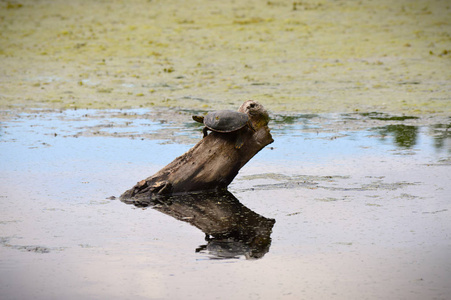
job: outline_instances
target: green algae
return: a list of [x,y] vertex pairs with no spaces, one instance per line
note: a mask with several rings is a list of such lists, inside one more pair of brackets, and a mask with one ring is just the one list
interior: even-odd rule
[[451,7],[446,0],[387,1],[305,1],[299,2],[246,0],[233,2],[191,1],[74,1],[24,1],[0,2],[0,109],[33,107],[52,108],[101,108],[172,107],[192,109],[212,109],[238,106],[246,99],[259,99],[270,111],[315,113],[334,112],[370,112],[374,111],[413,115],[424,114],[450,115],[451,75]]

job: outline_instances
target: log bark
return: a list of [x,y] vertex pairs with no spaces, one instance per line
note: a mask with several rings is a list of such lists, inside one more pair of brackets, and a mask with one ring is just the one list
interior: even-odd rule
[[[243,103],[238,111],[248,114],[253,128],[246,126],[238,131],[227,133],[212,132],[184,154],[173,161],[155,174],[139,182],[133,187],[122,194],[121,199],[127,202],[140,199],[149,199],[159,196],[164,196],[197,191],[216,190],[226,189],[244,165],[256,154],[267,145],[273,142],[268,126],[269,118],[267,111],[256,101],[250,100]],[[243,146],[237,149],[236,140],[240,134],[244,142]]]

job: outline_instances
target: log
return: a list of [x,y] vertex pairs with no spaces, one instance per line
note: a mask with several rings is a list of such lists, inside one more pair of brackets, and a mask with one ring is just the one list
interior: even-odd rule
[[[184,154],[173,161],[155,174],[139,182],[133,187],[122,194],[120,199],[126,202],[142,199],[151,199],[155,197],[200,191],[217,190],[225,190],[245,164],[264,147],[273,142],[268,126],[269,118],[268,113],[258,101],[248,100],[241,105],[238,111],[248,114],[251,124],[237,131],[228,133],[212,132],[202,139],[192,148]],[[244,142],[241,147],[237,148],[235,143],[239,134]]]

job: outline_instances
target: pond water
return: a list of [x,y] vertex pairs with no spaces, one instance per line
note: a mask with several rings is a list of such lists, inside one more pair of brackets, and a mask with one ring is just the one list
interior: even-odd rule
[[[449,282],[451,275],[451,149],[450,120],[387,115],[382,113],[352,114],[273,115],[270,125],[275,142],[260,152],[243,168],[229,187],[230,194],[174,199],[170,205],[151,203],[146,207],[127,205],[116,198],[140,180],[150,176],[194,145],[202,136],[201,129],[189,116],[200,111],[154,110],[89,110],[37,111],[26,113],[2,111],[0,127],[0,263],[1,275],[0,292],[5,299],[360,299],[447,299],[451,293]],[[201,209],[210,223],[193,221]],[[221,213],[237,217],[231,224],[218,217]],[[229,233],[206,238],[205,232]]]

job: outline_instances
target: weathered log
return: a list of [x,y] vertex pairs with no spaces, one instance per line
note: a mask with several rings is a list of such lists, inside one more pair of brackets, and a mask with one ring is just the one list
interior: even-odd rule
[[[228,133],[212,132],[184,154],[176,159],[152,176],[139,182],[120,196],[122,200],[128,202],[139,199],[151,198],[162,195],[170,195],[195,191],[218,190],[226,189],[244,165],[256,154],[267,145],[273,142],[268,126],[269,118],[268,114],[262,105],[255,101],[250,100],[243,103],[238,111],[248,114],[252,126],[246,126],[237,131]],[[238,134],[244,143],[237,149],[236,142]]]

